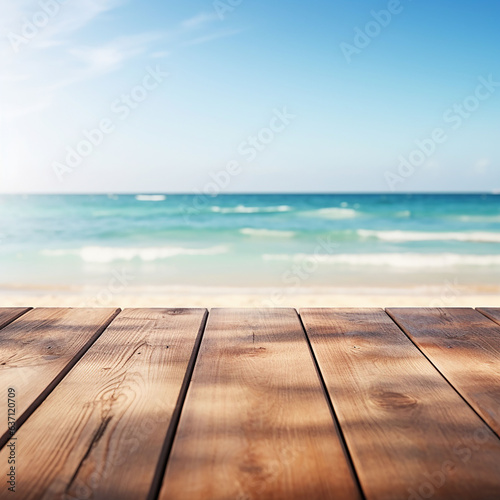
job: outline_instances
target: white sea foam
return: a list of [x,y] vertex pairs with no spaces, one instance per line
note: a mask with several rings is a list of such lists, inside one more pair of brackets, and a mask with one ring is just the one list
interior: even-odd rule
[[500,215],[460,215],[462,216],[458,216],[458,219],[463,222],[468,222],[468,223],[472,222],[477,223],[500,223]]
[[242,228],[239,232],[247,236],[264,237],[290,238],[294,236],[296,232],[292,231],[272,230],[264,229],[246,228]]
[[285,205],[278,206],[260,207],[248,207],[243,205],[239,205],[235,207],[226,207],[214,206],[210,208],[213,212],[226,214],[231,213],[261,213],[284,212],[292,211],[292,207]]
[[364,238],[374,238],[385,241],[398,242],[427,241],[451,241],[470,242],[493,243],[500,243],[500,232],[431,232],[401,231],[397,230],[391,231],[385,231],[365,230],[361,229],[356,231],[358,235]]
[[79,249],[69,250],[46,250],[41,253],[50,257],[73,256],[79,257],[84,261],[90,263],[109,263],[115,261],[130,261],[137,258],[143,261],[153,261],[166,259],[178,256],[189,256],[212,255],[223,254],[228,252],[227,246],[220,246],[198,249],[194,249],[178,247],[161,247],[139,248],[105,247],[92,247],[90,246]]
[[378,254],[344,254],[330,255],[322,254],[318,255],[310,254],[266,254],[262,256],[265,261],[283,261],[296,262],[313,261],[319,263],[338,265],[384,267],[388,267],[406,269],[436,269],[463,266],[474,266],[478,267],[495,266],[500,266],[500,255],[466,255],[446,253],[440,254],[393,253],[382,253]]
[[166,196],[164,195],[138,195],[134,197],[137,201],[148,202],[160,202],[166,200]]
[[312,211],[307,211],[302,214],[312,217],[316,217],[336,220],[341,219],[348,219],[357,217],[360,213],[356,210],[351,208],[339,207],[333,207],[329,208],[324,208]]

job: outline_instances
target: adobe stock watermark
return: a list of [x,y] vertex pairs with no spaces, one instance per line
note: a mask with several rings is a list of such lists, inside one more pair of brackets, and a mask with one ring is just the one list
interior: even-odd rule
[[239,6],[243,3],[243,0],[214,0],[212,4],[215,11],[220,20],[223,21],[227,15],[233,12]]
[[[278,135],[282,134],[291,124],[296,119],[296,115],[289,113],[286,106],[281,109],[274,109],[273,114],[267,126],[262,128],[254,135],[252,135],[238,145],[237,152],[241,158],[243,158],[247,164],[254,162],[260,154],[264,152],[274,141]],[[210,204],[210,200],[216,197],[229,187],[233,178],[241,174],[244,170],[241,161],[237,160],[233,160],[228,162],[225,168],[218,171],[209,173],[210,180],[200,189],[194,190],[195,197],[193,199],[190,207],[183,207],[185,221],[189,223],[189,217],[202,211],[204,207]]]
[[129,287],[131,282],[135,279],[135,275],[131,274],[124,268],[119,271],[115,269],[111,270],[111,275],[106,286],[99,290],[94,296],[83,301],[78,307],[107,307],[112,306],[116,296],[122,294]]
[[55,18],[60,13],[62,5],[68,1],[66,0],[41,0],[38,2],[39,10],[29,17],[25,16],[22,20],[22,25],[18,33],[12,31],[8,33],[7,37],[14,52],[18,53],[34,39],[45,28],[49,25],[51,20]]
[[428,307],[437,308],[449,307],[456,303],[457,300],[461,294],[459,287],[458,277],[454,277],[453,281],[445,280],[445,282],[441,289],[440,295],[431,301]]
[[[116,118],[105,117],[100,120],[94,128],[83,130],[81,139],[73,146],[67,146],[65,158],[63,162],[53,162],[52,168],[59,181],[63,182],[66,175],[71,173],[84,162],[85,158],[91,156],[94,151],[104,142],[106,137],[113,133],[117,127]],[[123,94],[109,105],[111,113],[121,121],[126,121],[134,110],[138,108],[149,96],[151,92],[158,88],[169,74],[161,70],[157,64],[156,68],[147,67],[145,75],[142,78],[140,83],[131,88],[129,92]]]
[[[353,56],[358,55],[372,43],[392,21],[394,17],[402,13],[404,8],[400,0],[389,0],[385,8],[379,11],[371,10],[371,19],[361,28],[357,26],[354,29],[354,37],[351,43],[341,42],[340,47],[347,62],[351,63]],[[411,2],[413,0],[407,0]]]
[[418,168],[422,166],[437,150],[439,146],[445,143],[449,140],[451,132],[456,131],[462,127],[480,107],[481,103],[486,101],[491,98],[500,86],[500,81],[495,81],[491,75],[486,78],[482,76],[478,77],[479,84],[476,87],[474,92],[466,97],[462,102],[454,104],[442,114],[443,125],[434,129],[429,136],[415,141],[417,147],[405,155],[398,156],[399,165],[395,171],[385,171],[384,176],[388,186],[393,192],[398,185],[403,183],[409,178],[413,176]]
[[[485,426],[479,427],[469,437],[465,437],[454,445],[453,449],[454,459],[445,460],[439,468],[431,473],[424,474],[425,478],[418,486],[414,487],[408,488],[408,500],[426,500],[431,498],[446,484],[449,476],[456,477],[456,467],[460,460],[464,465],[470,463],[476,454],[489,442],[496,439],[495,435]],[[495,418],[499,413],[493,410]]]

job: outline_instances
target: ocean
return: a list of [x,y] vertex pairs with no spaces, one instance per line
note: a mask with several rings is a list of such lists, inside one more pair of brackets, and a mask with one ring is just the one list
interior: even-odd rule
[[139,287],[332,287],[431,287],[450,282],[460,286],[500,287],[500,196],[492,194],[412,194],[331,194],[220,195],[216,197],[192,195],[4,195],[0,196],[0,287],[5,289],[100,285],[114,275],[123,273]]

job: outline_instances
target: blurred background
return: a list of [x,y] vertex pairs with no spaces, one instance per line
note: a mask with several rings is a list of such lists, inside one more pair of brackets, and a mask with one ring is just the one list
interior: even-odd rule
[[352,1],[272,2],[239,0],[147,2],[132,0],[3,0],[0,29],[0,299],[4,305],[156,304],[205,305],[500,305],[500,152],[499,148],[500,74],[497,54],[499,5],[488,1]]

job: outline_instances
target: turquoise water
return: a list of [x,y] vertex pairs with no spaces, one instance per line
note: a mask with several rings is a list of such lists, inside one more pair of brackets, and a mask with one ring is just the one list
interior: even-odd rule
[[191,195],[39,196],[0,196],[0,286],[94,285],[102,283],[114,272],[129,272],[136,285],[171,286],[181,285],[258,287],[263,286],[389,286],[438,285],[449,279],[464,285],[500,285],[500,195],[352,195],[220,195],[215,198]]

